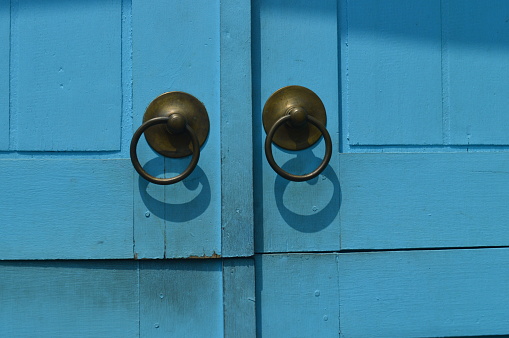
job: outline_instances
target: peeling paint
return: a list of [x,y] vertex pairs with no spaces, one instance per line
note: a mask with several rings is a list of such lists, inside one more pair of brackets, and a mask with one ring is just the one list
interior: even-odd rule
[[221,255],[217,254],[214,250],[211,256],[207,256],[205,253],[203,256],[189,256],[186,258],[193,259],[212,259],[221,258]]

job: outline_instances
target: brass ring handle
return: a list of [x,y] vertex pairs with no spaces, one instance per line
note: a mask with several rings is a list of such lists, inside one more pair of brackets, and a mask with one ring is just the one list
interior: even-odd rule
[[[327,166],[332,156],[332,143],[330,135],[325,126],[319,120],[308,114],[305,115],[306,120],[318,128],[323,136],[326,144],[326,150],[324,158],[318,167],[310,173],[303,175],[294,175],[283,170],[275,161],[272,152],[272,142],[274,135],[280,126],[281,126],[291,119],[298,119],[302,120],[303,114],[300,111],[296,114],[288,114],[283,116],[276,121],[268,133],[265,142],[265,153],[268,162],[277,174],[288,180],[300,182],[312,179],[319,175]],[[298,121],[301,123],[306,121]]]
[[[200,155],[200,145],[198,137],[191,126],[187,122],[184,116],[178,113],[174,113],[168,116],[152,118],[141,125],[134,134],[130,146],[130,155],[131,161],[136,171],[145,179],[150,182],[161,185],[168,185],[176,183],[188,177],[193,171],[197,165]],[[142,167],[137,156],[136,150],[138,142],[142,134],[149,128],[159,124],[167,124],[168,130],[173,130],[177,133],[185,130],[191,138],[193,150],[192,153],[193,155],[189,165],[181,174],[171,178],[157,178],[147,173]]]

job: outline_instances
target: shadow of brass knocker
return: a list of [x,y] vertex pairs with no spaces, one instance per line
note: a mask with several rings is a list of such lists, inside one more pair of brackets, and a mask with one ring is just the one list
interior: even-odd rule
[[[130,146],[130,157],[135,170],[145,179],[150,182],[161,185],[168,185],[182,181],[191,174],[198,164],[200,153],[200,148],[204,143],[209,133],[210,125],[209,118],[204,105],[195,97],[187,93],[174,91],[162,94],[152,101],[147,108],[143,118],[143,123],[134,134]],[[192,155],[190,163],[182,173],[174,177],[168,178],[159,178],[149,174],[142,167],[138,159],[136,151],[138,142],[142,134],[144,134],[148,144],[155,151],[165,157],[180,158]]]

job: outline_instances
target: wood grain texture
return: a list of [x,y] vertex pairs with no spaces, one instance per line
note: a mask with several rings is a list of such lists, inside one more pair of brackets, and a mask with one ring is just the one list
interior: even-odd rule
[[140,261],[140,337],[223,337],[223,314],[222,261],[215,259],[208,259],[204,260]]
[[256,290],[257,312],[257,336],[262,337],[331,337],[338,336],[339,328],[339,308],[338,269],[336,254],[263,254],[256,256]]
[[340,293],[340,331],[342,337],[426,337],[507,335],[509,331],[509,310],[507,306],[509,277],[509,249],[498,249],[452,250],[357,253],[339,255]]
[[[221,235],[220,140],[220,76],[219,3],[199,0],[191,5],[186,1],[132,1],[133,27],[133,92],[134,128],[140,126],[145,109],[154,98],[167,91],[182,91],[190,93],[204,103],[210,118],[210,135],[201,150],[200,162],[194,172],[184,181],[168,187],[151,187],[147,195],[143,190],[146,184],[138,178],[135,186],[142,188],[136,202],[143,204],[137,208],[137,217],[142,217],[147,209],[154,217],[142,221],[137,218],[136,227],[136,247],[140,257],[160,257],[162,252],[167,258],[221,254]],[[142,164],[153,175],[175,176],[186,168],[190,158],[163,160],[146,146],[142,139],[138,152]],[[161,234],[161,221],[164,226]]]
[[234,338],[239,337],[256,337],[255,289],[255,268],[254,259],[250,258],[236,258],[232,259],[227,259],[223,260],[223,298],[224,320],[224,337],[230,337]]
[[16,80],[14,89],[16,100],[17,144],[15,149],[25,151],[79,151],[116,150],[120,149],[122,95],[121,90],[121,2],[116,0],[100,1],[79,1],[65,0],[58,3],[34,0],[13,1],[16,24],[13,33],[13,43],[17,47],[16,66],[13,70]]
[[221,45],[221,73],[220,77],[221,93],[221,199],[222,251],[222,257],[243,256],[251,256],[254,251],[253,188],[253,178],[252,111],[251,50],[251,1],[220,1]]
[[340,161],[342,199],[340,208],[341,222],[341,249],[380,249],[442,247],[509,246],[509,234],[507,230],[509,211],[507,207],[509,200],[509,159],[505,153],[457,153],[453,154],[342,154]]
[[343,96],[344,110],[346,110],[348,127],[346,141],[352,145],[404,145],[415,144],[419,145],[442,144],[442,108],[441,33],[440,0],[427,1],[413,0],[409,1],[393,0],[381,2],[376,0],[346,1],[342,4],[348,31],[343,33],[342,50],[342,61],[345,65]]
[[443,75],[448,77],[448,99],[450,114],[451,143],[456,144],[508,145],[509,141],[507,105],[509,105],[509,96],[507,90],[509,83],[509,25],[508,20],[509,2],[501,0],[491,0],[486,2],[453,0],[443,1],[444,13],[444,38],[447,43],[444,58],[447,63],[447,73]]
[[0,183],[2,190],[0,197],[0,259],[83,259],[132,258],[133,225],[132,170],[131,163],[127,160],[78,160],[62,159],[60,160],[0,160]]
[[9,103],[10,97],[9,93],[10,79],[9,77],[10,73],[10,0],[0,0],[0,151],[9,149],[10,136],[9,129]]
[[[316,1],[253,1],[253,56],[254,144],[254,170],[256,174],[254,183],[255,205],[255,252],[313,251],[339,250],[339,238],[338,207],[340,196],[337,161],[339,116],[338,109],[338,38],[337,5],[336,1]],[[331,136],[333,145],[333,155],[329,165],[320,177],[308,182],[295,183],[284,180],[274,172],[267,162],[262,148],[266,135],[261,123],[261,113],[265,102],[275,90],[288,85],[299,85],[307,87],[316,93],[322,100],[327,111],[327,128]],[[309,173],[319,165],[325,152],[323,138],[318,144],[308,149],[297,152],[284,151],[273,146],[274,158],[283,169],[295,174]]]
[[130,261],[41,261],[39,262],[0,262],[0,298],[2,305],[0,309],[0,336],[5,337],[139,337],[138,282],[137,263]]

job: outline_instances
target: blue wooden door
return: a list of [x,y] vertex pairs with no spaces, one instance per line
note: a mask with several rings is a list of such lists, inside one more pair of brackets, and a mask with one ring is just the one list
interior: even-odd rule
[[[327,127],[333,140],[334,152],[328,168],[317,178],[305,183],[290,182],[278,177],[265,160],[263,144],[266,135],[259,115],[254,124],[256,295],[258,335],[266,337],[408,337],[502,335],[509,333],[509,282],[508,177],[509,161],[508,153],[509,5],[508,1],[420,0],[371,0],[277,1],[255,0],[253,4],[253,102],[255,116],[261,112],[266,101],[275,90],[288,85],[302,85],[319,94],[327,110]],[[285,170],[298,174],[310,172],[319,164],[324,153],[324,140],[312,148],[295,153],[273,147],[276,162]]]
[[[60,337],[239,336],[238,332],[254,335],[254,283],[252,202],[250,38],[250,4],[246,2],[108,0],[104,1],[60,0],[0,0],[0,302],[0,337]],[[203,102],[209,114],[211,132],[201,151],[201,160],[191,176],[182,182],[166,187],[150,184],[135,173],[129,158],[129,146],[134,130],[140,126],[145,109],[154,98],[167,91],[186,91]],[[143,139],[137,149],[141,163],[152,176],[174,176],[185,168],[190,159],[165,159],[153,152]]]
[[[0,336],[236,337],[384,337],[508,335],[509,260],[507,221],[507,85],[508,4],[504,1],[416,0],[231,1],[53,0],[0,0],[0,318]],[[203,101],[210,115],[211,131],[197,169],[187,180],[164,188],[146,182],[133,171],[129,158],[128,145],[148,103],[160,94],[172,90],[186,91]],[[330,164],[318,178],[302,183],[289,182],[276,175],[264,159],[261,117],[262,106],[274,91],[286,85],[304,85],[318,94],[326,107],[334,151]],[[318,165],[324,152],[323,140],[310,149],[295,153],[274,149],[275,159],[283,169],[296,173],[310,172]],[[163,159],[141,141],[137,151],[145,169],[154,175],[173,176],[186,167],[188,160]]]

